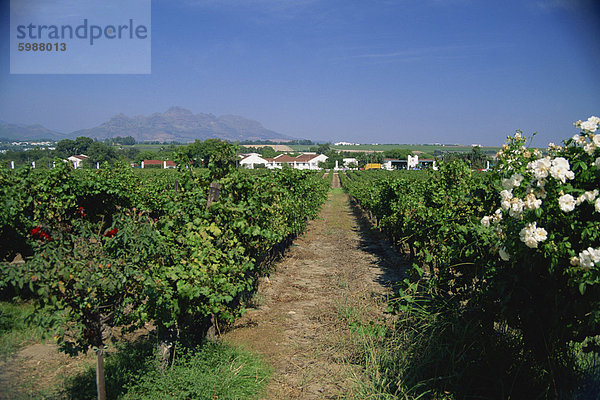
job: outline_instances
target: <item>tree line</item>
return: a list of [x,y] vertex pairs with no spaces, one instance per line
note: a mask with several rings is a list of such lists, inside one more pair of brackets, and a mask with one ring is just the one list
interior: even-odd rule
[[[6,163],[13,161],[18,165],[36,163],[36,168],[47,168],[52,166],[56,157],[66,159],[71,156],[83,154],[88,157],[83,163],[84,167],[92,167],[107,162],[111,164],[119,160],[131,163],[139,163],[144,160],[152,159],[165,160],[175,160],[184,154],[198,162],[209,159],[211,154],[224,144],[229,142],[218,139],[197,140],[188,144],[174,143],[164,144],[160,147],[152,150],[133,147],[136,143],[132,136],[118,137],[105,139],[104,142],[96,141],[88,137],[78,137],[74,139],[64,139],[58,142],[54,150],[38,148],[26,151],[9,150],[0,155],[0,162]],[[489,155],[485,154],[480,147],[474,146],[470,152],[460,153],[441,153],[435,154],[417,153],[410,149],[402,148],[387,150],[380,152],[357,152],[339,151],[332,148],[330,143],[321,143],[309,148],[310,152],[327,155],[328,159],[322,164],[323,168],[334,168],[337,162],[339,166],[343,165],[343,158],[356,158],[357,166],[361,168],[370,163],[382,164],[386,158],[406,160],[409,155],[418,155],[420,159],[439,159],[445,161],[460,160],[464,161],[473,168],[479,169],[486,168]],[[285,152],[275,150],[271,147],[265,146],[250,150],[259,154],[264,158],[273,158]],[[234,143],[234,149],[238,155],[249,150],[237,145],[245,142]],[[292,144],[309,144],[308,141],[296,141]]]

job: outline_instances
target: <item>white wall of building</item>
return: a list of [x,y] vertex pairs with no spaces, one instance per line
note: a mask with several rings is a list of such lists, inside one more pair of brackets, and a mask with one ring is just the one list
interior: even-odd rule
[[268,161],[261,157],[258,153],[252,153],[240,161],[240,165],[246,168],[250,169],[254,169],[256,165],[263,164],[266,168],[269,163],[268,162]]

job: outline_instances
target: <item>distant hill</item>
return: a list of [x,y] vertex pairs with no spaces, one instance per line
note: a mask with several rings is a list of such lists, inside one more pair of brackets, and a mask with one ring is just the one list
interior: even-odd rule
[[69,134],[70,137],[85,136],[101,140],[117,136],[132,136],[138,141],[169,141],[190,142],[197,139],[204,140],[208,138],[216,138],[233,141],[238,140],[259,140],[274,139],[279,140],[291,138],[263,127],[259,122],[235,115],[226,115],[218,117],[212,114],[194,114],[189,110],[179,107],[171,107],[164,113],[155,113],[149,116],[139,116],[129,117],[123,114],[116,115],[106,122],[94,128],[75,131]]
[[66,135],[62,133],[48,129],[38,124],[34,125],[28,125],[14,124],[3,121],[0,121],[0,138],[17,141],[46,139],[53,140],[60,140],[66,138]]
[[24,125],[8,123],[0,120],[0,138],[19,141],[44,139],[59,140],[84,136],[101,140],[117,136],[125,137],[132,136],[138,141],[168,141],[191,142],[197,139],[202,140],[210,138],[216,138],[233,141],[254,140],[288,140],[292,138],[265,128],[259,122],[236,115],[226,115],[218,117],[212,114],[194,114],[189,110],[179,107],[172,107],[164,113],[157,113],[147,116],[139,116],[129,117],[123,114],[116,115],[100,125],[94,128],[78,130],[67,134],[51,130],[39,125]]

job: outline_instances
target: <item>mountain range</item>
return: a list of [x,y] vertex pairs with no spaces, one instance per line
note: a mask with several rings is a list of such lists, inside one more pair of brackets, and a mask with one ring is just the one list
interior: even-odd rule
[[129,117],[123,114],[115,115],[107,121],[93,128],[79,130],[66,134],[50,130],[40,125],[19,125],[0,121],[0,137],[12,140],[20,140],[47,139],[58,140],[83,136],[94,138],[100,140],[117,136],[132,136],[138,141],[170,141],[189,142],[199,139],[216,138],[233,141],[240,140],[284,140],[292,138],[263,127],[259,122],[235,115],[225,115],[218,117],[212,114],[199,113],[195,114],[185,108],[177,107],[172,107],[163,113],[155,113],[148,116],[137,116]]
[[67,138],[67,135],[59,132],[48,129],[39,124],[33,125],[27,125],[15,124],[4,121],[0,121],[0,138],[5,139],[21,141],[28,140],[38,140],[42,139],[59,140]]

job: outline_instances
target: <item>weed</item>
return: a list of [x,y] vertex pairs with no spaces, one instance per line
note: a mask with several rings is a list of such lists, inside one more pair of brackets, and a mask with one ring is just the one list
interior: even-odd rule
[[162,374],[154,369],[150,372],[139,376],[127,386],[127,393],[121,398],[125,400],[132,399],[152,399],[163,400],[168,392],[169,399],[248,399],[255,398],[261,393],[269,374],[269,369],[260,359],[246,351],[221,344],[208,344],[200,348],[187,350],[173,365],[168,371]]
[[[105,367],[108,399],[158,399],[162,400],[166,397],[170,399],[248,399],[256,397],[262,390],[269,375],[269,369],[260,359],[245,350],[218,343],[207,343],[200,347],[182,349],[172,365],[164,372],[158,371],[154,348],[154,341],[144,337],[134,342],[119,345],[118,350],[107,357]],[[65,384],[64,397],[71,399],[93,399],[96,395],[94,367],[90,367],[83,373],[69,379]]]
[[28,317],[33,311],[34,307],[30,303],[20,302],[0,302],[0,359],[5,359],[16,351],[25,344],[40,340],[42,336],[42,330],[28,322]]

